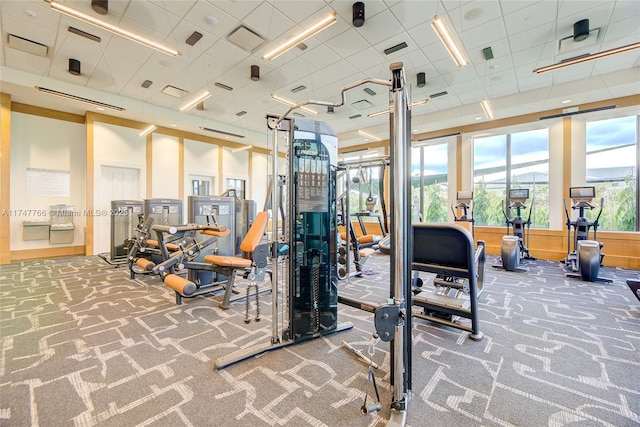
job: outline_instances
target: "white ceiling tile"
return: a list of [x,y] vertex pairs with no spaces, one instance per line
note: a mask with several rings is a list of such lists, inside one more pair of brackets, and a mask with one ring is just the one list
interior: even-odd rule
[[370,47],[356,53],[353,55],[346,58],[347,62],[348,62],[355,67],[360,70],[373,67],[377,65],[384,64],[388,64],[387,60],[383,56],[379,54],[375,48]]
[[[380,53],[390,62],[397,62],[399,57],[400,58],[410,52],[417,50],[418,48],[413,42],[413,40],[405,33],[401,33],[389,39],[377,44],[374,46],[377,50]],[[403,42],[407,43],[407,47],[392,53],[388,54],[384,54],[384,51],[389,48],[396,46]]]
[[[254,10],[246,17],[242,20],[244,24],[267,39],[267,44],[271,48],[288,37],[294,35],[302,29],[296,27],[295,22],[284,15],[267,2],[264,2]],[[281,37],[283,40],[275,40]]]
[[558,37],[554,33],[555,23],[547,23],[549,24],[544,24],[537,28],[508,35],[508,42],[512,52],[516,52],[532,48],[532,47],[542,45],[551,41],[555,41]]
[[640,15],[640,3],[636,0],[619,0],[615,2],[613,13],[611,17],[611,22],[615,22],[626,19],[630,17]]
[[226,1],[214,0],[209,0],[210,3],[223,10],[230,15],[239,20],[242,20],[253,11],[261,5],[264,2],[260,0]]
[[340,60],[342,58],[327,46],[325,44],[321,44],[316,47],[308,49],[301,54],[301,57],[316,69],[321,69]]
[[[558,20],[563,20],[564,18],[578,14],[590,13],[595,8],[600,8],[604,6],[608,11],[609,14],[616,0],[583,0],[577,1],[567,1],[559,2],[558,15]],[[589,18],[586,15],[585,18]]]
[[327,46],[344,58],[346,58],[360,51],[369,47],[369,43],[358,33],[354,29],[350,29],[333,38],[327,42]]
[[14,18],[9,19],[5,17],[2,20],[2,44],[6,42],[7,34],[12,34],[50,47],[51,51],[53,47],[53,43],[56,38],[56,31],[46,27],[39,26],[37,22]]
[[[627,39],[631,40],[640,41],[640,21],[636,15],[623,20],[618,21],[614,24],[607,26],[603,38],[603,42],[608,44],[617,40]],[[619,43],[620,46],[627,43]]]
[[[149,2],[135,1],[131,1],[121,22],[122,26],[135,32],[141,32],[142,34],[156,37],[168,35],[181,18]],[[149,31],[144,29],[151,29],[152,33]]]
[[292,1],[290,0],[278,0],[273,2],[274,7],[278,9],[283,14],[288,17],[294,22],[300,23],[319,10],[325,7],[325,2],[318,0]]
[[363,26],[356,29],[366,41],[373,45],[388,39],[398,34],[402,31],[402,27],[398,21],[391,12],[385,10],[367,20]]
[[304,60],[298,57],[297,57],[287,62],[287,63],[280,67],[280,70],[286,73],[294,79],[299,79],[311,73],[312,67]]
[[584,63],[575,65],[554,71],[552,71],[554,84],[564,83],[590,77],[593,70],[594,64],[593,62]]
[[473,28],[487,23],[501,17],[501,12],[500,5],[498,0],[480,0],[467,3],[456,9],[448,12],[449,23],[453,26],[458,33],[466,31]]
[[352,75],[358,72],[356,68],[350,64],[345,60],[343,60],[324,68],[323,72],[335,79],[343,77]]
[[436,13],[439,2],[406,1],[402,2],[399,2],[390,7],[392,13],[405,29],[410,29],[422,24],[426,21],[430,22]]
[[21,51],[7,47],[6,49],[0,49],[4,53],[3,64],[9,67],[37,75],[45,75],[51,63],[51,59],[37,56]]
[[[345,0],[337,0],[328,5],[334,10],[351,26],[352,20],[352,6],[355,1]],[[387,7],[381,0],[365,0],[365,21],[363,27],[368,25],[370,19],[386,9]]]
[[[4,28],[15,19],[21,22],[25,21],[40,28],[44,28],[55,31],[57,29],[59,18],[65,16],[53,10],[44,2],[32,3],[27,4],[21,1],[3,1],[0,5],[0,11],[2,14],[2,23]],[[26,12],[28,11],[36,16],[31,16]]]
[[506,15],[504,20],[507,32],[510,35],[540,27],[555,20],[556,12],[556,1],[542,1],[518,10],[508,15]]
[[542,1],[549,1],[547,0],[500,0],[500,6],[504,15],[507,15],[518,10],[531,6]]
[[461,37],[463,46],[469,56],[471,50],[478,48],[482,49],[483,48],[491,45],[492,42],[506,38],[506,33],[503,24],[502,19],[498,18],[490,22],[472,28],[468,30],[463,31]]
[[[149,1],[175,15],[182,18],[194,7],[194,3],[185,1],[159,0],[149,0]],[[109,0],[109,13],[111,13],[113,8],[113,4],[122,3],[120,7],[123,11],[125,7],[129,2],[129,0]],[[195,1],[196,5],[201,2],[196,2]]]
[[207,55],[211,57],[221,61],[227,64],[234,64],[247,58],[250,55],[247,52],[224,39],[220,39],[208,50],[206,52]]
[[430,19],[429,22],[424,22],[412,28],[407,31],[417,46],[422,47],[428,46],[437,43],[441,43],[438,37],[435,32],[431,26],[432,19]]
[[[197,1],[185,17],[185,20],[196,28],[200,29],[218,37],[222,37],[227,34],[239,24],[239,20],[207,1]],[[209,22],[211,18],[215,18],[215,22]],[[178,4],[183,2],[174,2]]]

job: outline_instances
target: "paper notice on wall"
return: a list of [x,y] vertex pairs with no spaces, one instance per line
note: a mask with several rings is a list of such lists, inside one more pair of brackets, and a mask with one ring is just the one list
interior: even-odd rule
[[70,197],[70,171],[66,170],[59,170],[35,168],[27,168],[27,195],[30,197]]

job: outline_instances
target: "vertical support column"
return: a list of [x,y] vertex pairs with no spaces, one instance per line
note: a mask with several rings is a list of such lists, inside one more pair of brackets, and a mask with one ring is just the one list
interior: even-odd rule
[[411,147],[410,122],[405,76],[402,63],[394,63],[389,66],[392,73],[392,92],[393,106],[392,110],[391,137],[392,212],[391,263],[391,285],[394,304],[400,309],[400,318],[395,328],[394,338],[392,342],[392,380],[393,392],[390,417],[388,425],[405,425],[411,374],[411,297],[408,291],[411,278],[411,263],[413,256],[413,238],[410,219],[410,151]]
[[[272,154],[271,205],[272,217],[271,215],[272,227],[272,255],[273,259],[272,276],[272,290],[271,294],[272,300],[272,330],[271,343],[274,344],[279,342],[278,306],[279,268],[277,260],[279,236],[278,233],[278,223],[280,188],[278,181],[278,124],[272,118],[268,118],[268,123],[272,136]],[[290,247],[289,251],[293,250]]]
[[152,187],[153,189],[153,153],[152,151],[153,147],[152,143],[153,133],[151,133],[146,136],[146,198],[152,198],[153,196]]
[[183,137],[179,137],[178,142],[178,199],[183,200],[185,199],[184,188],[184,139]]
[[[86,147],[86,158],[85,163],[86,167],[85,188],[85,205],[86,209],[93,211],[95,207],[95,171],[94,148],[94,113],[88,112],[85,117]],[[84,256],[94,255],[94,226],[95,222],[93,216],[86,216],[86,220],[84,234]]]
[[[572,121],[570,116],[563,118],[562,124],[563,154],[562,183],[563,181],[563,199],[567,200],[570,208],[571,201],[569,191],[570,186],[573,184],[572,179]],[[562,206],[562,217],[565,217],[564,207]]]
[[0,265],[11,263],[10,246],[10,210],[10,162],[11,132],[11,95],[3,93],[0,96],[0,192],[2,196],[0,200]]

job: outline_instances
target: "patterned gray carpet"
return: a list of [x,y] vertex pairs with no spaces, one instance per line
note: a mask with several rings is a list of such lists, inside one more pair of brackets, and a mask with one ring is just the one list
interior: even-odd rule
[[[270,340],[269,296],[261,300],[262,322],[244,323],[244,302],[236,302],[229,311],[221,311],[209,297],[196,297],[176,307],[173,293],[156,278],[142,276],[130,281],[127,269],[113,268],[95,257],[17,263],[0,267],[0,330],[2,339],[0,361],[0,426],[9,426],[371,426],[384,424],[389,415],[389,346],[379,342],[374,353],[383,411],[372,415],[360,416],[368,367],[341,345],[343,340],[366,352],[373,328],[371,314],[340,306],[340,321],[353,321],[354,329],[286,348],[216,371],[212,361],[240,348]],[[601,274],[615,279],[611,285],[565,279],[557,262],[535,261],[525,275],[493,270],[488,259],[485,290],[480,298],[482,342],[472,342],[463,331],[414,320],[413,389],[407,423],[412,426],[640,426],[640,304],[627,287],[624,279],[640,277],[638,271],[603,267]],[[365,266],[368,274],[341,285],[342,293],[380,303],[388,292],[389,257],[375,254]]]

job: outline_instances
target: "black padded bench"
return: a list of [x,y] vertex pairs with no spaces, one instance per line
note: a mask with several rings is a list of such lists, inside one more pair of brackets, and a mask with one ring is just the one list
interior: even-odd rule
[[[413,223],[413,242],[414,248],[412,270],[438,274],[434,282],[435,289],[458,288],[457,296],[453,296],[449,293],[432,293],[424,292],[412,297],[412,305],[424,308],[424,313],[414,313],[413,316],[470,332],[470,339],[480,341],[483,335],[479,328],[478,309],[478,298],[482,290],[484,281],[485,259],[484,241],[478,241],[478,245],[475,249],[472,238],[468,230],[456,224]],[[471,319],[471,327],[454,321],[453,316]],[[461,298],[462,294],[468,295],[469,299]],[[443,315],[451,316],[451,320]]]

